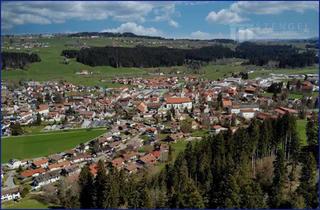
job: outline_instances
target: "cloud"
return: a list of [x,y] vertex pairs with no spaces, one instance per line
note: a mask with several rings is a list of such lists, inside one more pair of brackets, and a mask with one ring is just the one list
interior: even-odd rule
[[245,21],[247,19],[242,17],[239,14],[230,10],[224,9],[223,9],[218,12],[213,12],[215,11],[210,12],[206,18],[207,21],[210,22],[214,22],[226,24],[235,23],[240,23]]
[[191,33],[189,38],[196,39],[204,40],[213,39],[226,38],[226,36],[221,33],[216,34],[206,33],[208,32],[203,32],[198,30],[198,31],[193,32]]
[[317,1],[291,1],[293,2],[285,1],[249,1],[242,1],[231,4],[229,8],[220,10],[219,12],[211,11],[205,19],[209,22],[214,22],[223,24],[240,23],[249,19],[243,16],[247,15],[246,14],[267,15],[275,14],[279,14],[286,11],[292,11],[302,13],[308,10],[318,11],[319,5]]
[[237,30],[235,36],[237,36],[232,38],[242,41],[250,40],[254,39],[258,40],[259,39],[287,39],[306,38],[310,38],[310,36],[309,31],[303,31],[283,30],[275,30],[271,28],[251,27],[253,28],[249,28],[239,29]]
[[162,34],[162,32],[157,29],[153,27],[151,27],[147,28],[141,25],[139,25],[133,22],[129,22],[122,24],[116,28],[105,29],[101,32],[109,32],[118,33],[131,32],[138,35],[142,35],[157,36],[161,36]]
[[270,2],[264,1],[258,1],[260,2],[254,1],[251,2],[247,1],[243,1],[232,4],[230,7],[230,10],[238,12],[252,13],[257,14],[279,14],[285,11],[293,11],[302,13],[307,10],[313,10],[318,11],[319,6],[317,1],[291,1],[293,2],[285,1],[268,1]]
[[[46,2],[20,2],[2,2],[2,14],[1,19],[3,28],[11,28],[17,25],[30,24],[42,24],[63,23],[68,20],[72,19],[77,20],[102,20],[111,19],[122,22],[129,22],[129,21],[142,23],[158,15],[158,21],[168,21],[172,20],[171,16],[175,13],[174,3],[168,2],[132,2],[134,1],[125,2],[121,1],[117,2],[85,2],[81,1],[59,2],[50,1]],[[172,25],[176,26],[179,24],[171,24]],[[159,15],[155,13],[158,11]]]
[[158,22],[159,21],[167,21],[170,26],[177,28],[180,25],[177,22],[172,19],[172,16],[177,16],[180,14],[175,11],[175,4],[170,4],[159,8],[156,8],[154,11],[155,16],[154,21]]
[[176,21],[173,20],[169,20],[168,24],[171,26],[176,28],[180,26],[179,25]]

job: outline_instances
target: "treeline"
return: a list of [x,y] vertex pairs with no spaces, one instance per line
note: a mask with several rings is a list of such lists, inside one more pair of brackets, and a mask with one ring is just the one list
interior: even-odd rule
[[61,56],[63,56],[67,58],[76,58],[78,56],[79,52],[79,50],[63,50],[61,54]]
[[30,53],[16,52],[2,52],[2,68],[4,69],[15,68],[24,69],[24,67],[30,63],[36,62],[40,62],[41,60],[39,56],[37,54],[33,53],[29,54]]
[[[135,38],[152,39],[165,40],[170,41],[174,41],[174,39],[170,38],[166,38],[158,36],[151,36],[139,35],[129,32],[122,33],[102,32],[80,32],[78,33],[70,34],[67,36],[72,37],[89,37],[93,36],[106,37],[126,37]],[[178,41],[184,41],[182,40],[189,41],[207,41],[219,43],[230,44],[234,44],[238,43],[234,40],[230,39],[212,39],[208,40],[190,39],[178,39]]]
[[70,34],[67,36],[72,37],[89,37],[93,36],[108,37],[126,37],[137,38],[152,39],[167,40],[171,40],[162,37],[156,36],[151,36],[137,35],[133,33],[129,32],[121,33],[103,32],[80,32],[78,33]]
[[[286,114],[284,117],[276,120],[267,120],[263,122],[254,120],[248,128],[240,128],[233,135],[230,131],[213,136],[194,144],[188,143],[184,152],[180,153],[174,162],[168,165],[157,175],[150,178],[140,175],[128,175],[122,171],[118,171],[109,164],[108,168],[108,175],[102,160],[98,164],[98,172],[96,178],[91,174],[88,165],[80,172],[78,202],[74,204],[75,198],[68,195],[73,193],[63,193],[61,205],[65,207],[98,208],[236,208],[314,208],[318,207],[316,172],[317,166],[313,153],[307,151],[301,152],[297,131],[295,118]],[[269,176],[270,180],[265,176],[271,172],[256,169],[257,164],[271,157],[276,157],[272,165],[268,170],[274,171]],[[317,144],[316,135],[317,130],[311,127],[317,122],[316,115],[308,127],[308,138],[309,144]],[[302,164],[301,176],[297,175],[297,167]],[[61,187],[59,193],[66,191]],[[299,183],[299,187],[294,187],[295,183]]]
[[250,64],[260,66],[269,65],[271,62],[274,67],[283,68],[292,67],[290,68],[309,66],[316,63],[317,59],[314,51],[299,52],[298,49],[290,45],[262,45],[248,42],[244,42],[237,46],[235,50],[221,45],[217,45],[193,49],[176,49],[164,47],[148,47],[138,46],[133,48],[117,47],[96,47],[81,49],[80,51],[72,50],[63,50],[62,55],[69,58],[77,58],[77,61],[87,65],[96,66],[131,67],[150,67],[173,66],[178,66],[182,65],[188,60],[193,60],[207,62],[213,61],[224,58],[241,58],[249,60],[246,64]]
[[291,45],[265,45],[257,44],[250,42],[245,42],[240,44],[240,45],[236,47],[236,51],[237,57],[249,60],[247,64],[251,64],[259,66],[263,66],[268,64],[270,62],[276,62],[276,66],[280,68],[293,67],[301,67],[308,66],[312,65],[317,62],[317,58],[314,51],[299,52],[297,48],[296,48]]
[[77,56],[77,61],[90,66],[102,66],[104,65],[116,67],[150,67],[173,66],[180,66],[184,64],[185,60],[197,60],[209,62],[210,61],[223,58],[229,58],[234,56],[233,51],[229,48],[218,45],[214,46],[196,49],[175,49],[164,47],[137,47],[133,48],[115,47],[97,47],[82,49],[77,53],[75,50],[63,50],[61,54],[69,58]]

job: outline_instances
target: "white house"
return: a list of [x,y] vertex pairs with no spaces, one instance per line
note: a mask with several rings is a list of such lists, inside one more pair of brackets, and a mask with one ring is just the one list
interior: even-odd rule
[[21,198],[20,191],[20,190],[17,186],[16,188],[12,188],[7,190],[3,190],[1,193],[1,201],[7,201],[19,199]]
[[183,111],[186,107],[189,110],[193,109],[192,108],[192,102],[190,98],[185,98],[187,97],[181,98],[176,97],[172,97],[170,98],[166,98],[165,101],[166,102],[164,106],[165,106],[166,109],[171,109],[173,107],[175,109],[176,109]]
[[59,180],[60,178],[60,170],[54,170],[56,171],[52,171],[45,174],[41,174],[35,178],[34,179],[32,185],[35,188],[33,189],[37,189],[41,187],[42,186],[50,184],[55,182]]
[[10,169],[16,169],[20,167],[21,166],[23,166],[27,164],[27,162],[25,161],[23,162],[19,160],[13,159],[11,159],[7,165]]
[[240,116],[246,119],[251,119],[255,117],[256,111],[253,109],[241,109],[240,112]]
[[222,131],[226,131],[229,129],[224,127],[223,127],[219,125],[215,125],[211,127],[213,128],[212,129],[215,134],[218,134]]

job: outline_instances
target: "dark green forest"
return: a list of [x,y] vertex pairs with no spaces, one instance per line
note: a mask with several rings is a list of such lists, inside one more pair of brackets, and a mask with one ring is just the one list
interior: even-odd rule
[[123,170],[118,171],[109,164],[105,165],[101,160],[98,164],[98,173],[94,178],[87,165],[82,169],[78,183],[78,191],[76,192],[71,189],[67,190],[63,187],[58,187],[58,196],[61,206],[68,208],[74,207],[89,208],[174,208],[302,208],[318,208],[317,183],[317,165],[316,160],[317,152],[312,152],[318,145],[318,123],[316,115],[308,121],[307,128],[308,146],[303,148],[299,144],[295,117],[286,115],[281,118],[262,121],[255,120],[246,128],[240,128],[234,134],[230,131],[209,137],[193,144],[188,142],[186,149],[178,155],[174,162],[170,163],[159,173],[150,177],[146,172],[128,176]]
[[35,62],[39,62],[41,61],[40,57],[36,54],[34,53],[28,54],[30,53],[16,52],[2,52],[2,69],[12,68],[16,68],[23,69],[27,64]]
[[217,45],[193,49],[178,49],[163,47],[148,47],[138,46],[133,48],[125,47],[100,47],[84,48],[78,51],[72,50],[66,50],[62,51],[62,55],[69,58],[76,58],[78,62],[92,66],[104,66],[102,65],[117,67],[148,67],[171,66],[182,66],[186,61],[195,60],[205,62],[216,61],[214,60],[225,58],[241,58],[249,60],[244,64],[250,64],[259,66],[263,66],[272,63],[275,67],[282,68],[291,68],[309,66],[314,64],[317,62],[317,58],[314,52],[309,50],[304,52],[299,52],[299,50],[291,45],[265,45],[248,42],[245,42],[238,45],[235,50],[221,45]]

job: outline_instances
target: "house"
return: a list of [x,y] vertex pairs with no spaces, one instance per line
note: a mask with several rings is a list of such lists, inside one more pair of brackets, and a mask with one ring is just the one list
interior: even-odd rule
[[121,169],[123,167],[124,163],[124,159],[120,157],[118,158],[116,158],[113,160],[112,161],[113,168],[114,167],[118,169]]
[[21,198],[20,192],[20,188],[18,187],[14,187],[16,188],[6,189],[8,190],[3,190],[1,193],[1,201],[5,201],[16,200]]
[[62,168],[64,168],[70,165],[70,162],[68,161],[62,161],[64,162],[60,162],[48,165],[48,169],[51,171],[58,170]]
[[141,113],[145,113],[149,110],[148,109],[147,105],[143,102],[141,102],[137,107],[138,111],[140,111]]
[[49,111],[49,105],[45,104],[40,104],[39,107],[39,109],[37,109],[37,112],[40,114],[45,116],[48,115]]
[[251,119],[255,117],[256,112],[255,110],[250,108],[245,108],[247,109],[240,109],[240,116],[246,119]]
[[302,82],[301,87],[301,91],[304,92],[312,92],[313,90],[313,84],[309,81],[305,80],[307,81]]
[[33,177],[37,176],[45,172],[46,170],[42,168],[36,168],[38,169],[34,169],[26,170],[24,171],[20,174],[22,178]]
[[21,160],[11,159],[7,165],[10,169],[16,169],[20,167],[21,166],[23,166],[27,164],[26,160],[25,162],[19,161]]
[[218,134],[222,131],[227,131],[228,129],[224,127],[223,127],[220,125],[215,125],[213,126],[212,127],[212,131],[216,134]]
[[91,160],[92,158],[89,154],[83,153],[81,154],[79,154],[76,156],[71,157],[71,160],[70,161],[72,164],[81,162]]
[[279,107],[279,109],[283,111],[282,114],[284,112],[288,114],[297,115],[298,113],[298,111],[297,110],[284,107]]
[[62,171],[54,170],[56,171],[51,171],[47,173],[39,175],[40,176],[35,177],[32,183],[32,187],[33,186],[35,190],[36,189],[40,188],[42,186],[50,184],[59,180],[60,178],[60,172]]
[[139,158],[139,162],[143,164],[149,166],[147,165],[152,165],[156,163],[156,157],[150,153],[147,154]]
[[158,160],[160,158],[161,154],[161,152],[157,150],[155,150],[150,153]]
[[171,109],[172,107],[181,111],[185,110],[187,108],[189,110],[193,109],[192,108],[192,102],[190,98],[185,98],[187,97],[181,98],[175,97],[171,97],[169,98],[165,98],[165,108],[167,109]]
[[230,108],[232,105],[232,101],[229,99],[224,99],[223,98],[222,103],[223,108]]
[[32,166],[34,168],[41,168],[39,167],[46,168],[48,166],[48,162],[49,162],[47,158],[42,158],[44,159],[40,159],[33,161]]
[[89,169],[93,176],[96,176],[98,171],[98,167],[97,163],[94,163],[90,165],[89,168]]
[[125,170],[128,171],[129,175],[130,174],[137,172],[137,165],[134,163],[130,163],[125,166]]
[[125,161],[129,162],[136,159],[137,157],[137,152],[133,151],[128,151],[128,152],[122,155],[122,157],[124,160]]

